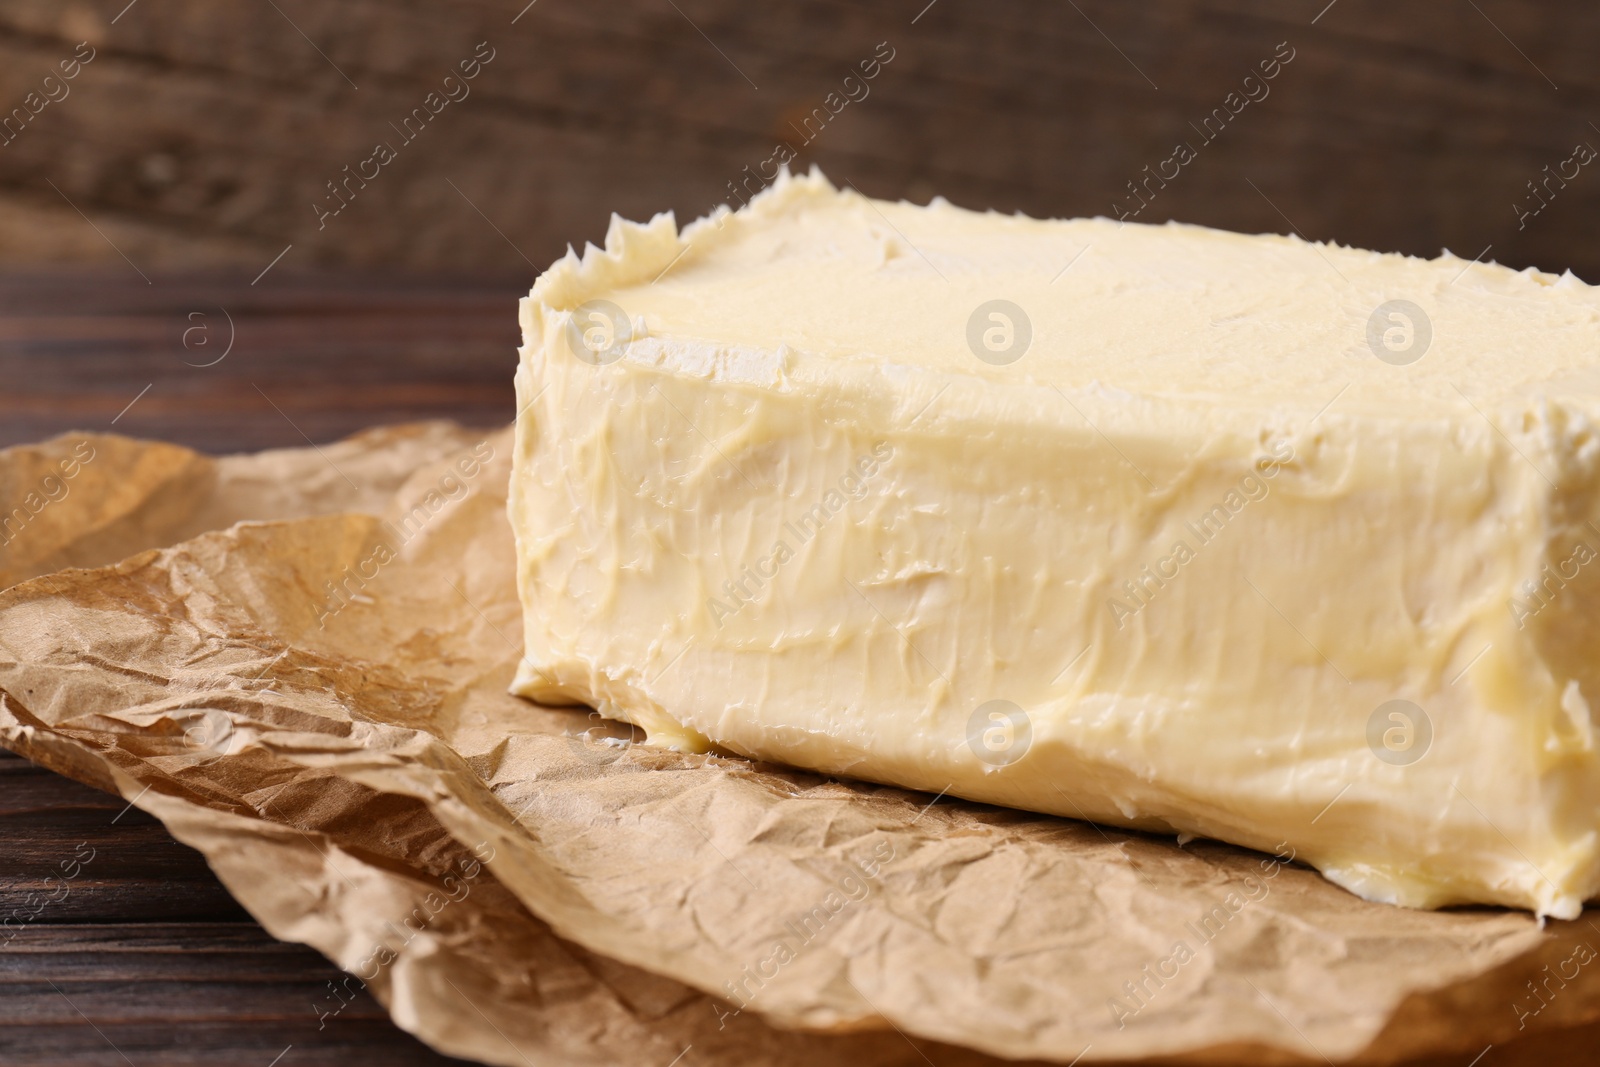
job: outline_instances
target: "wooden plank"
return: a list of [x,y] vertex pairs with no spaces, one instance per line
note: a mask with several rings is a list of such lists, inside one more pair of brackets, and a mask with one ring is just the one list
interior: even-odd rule
[[[330,1011],[344,1001],[324,998],[331,990],[313,973],[276,980],[251,974],[259,960],[243,954],[209,968],[197,967],[192,978],[170,977],[141,958],[101,959],[101,970],[114,963],[117,975],[100,979],[85,977],[77,969],[35,957],[27,961],[29,981],[9,977],[0,986],[6,1001],[0,1009],[0,1025],[71,1025],[87,1015],[101,1025],[165,1022],[181,1025],[197,1022],[249,1022],[279,1020],[291,1025],[309,1020],[315,1032],[320,1011]],[[387,1019],[385,1011],[363,991],[338,1014],[337,1022]]]
[[249,919],[246,913],[219,884],[199,854],[173,840],[157,820],[117,798],[69,780],[7,753],[0,760],[0,942],[35,924],[68,922]]
[[[1240,229],[1285,231],[1284,214],[1307,235],[1423,255],[1450,248],[1600,278],[1600,244],[1592,240],[1600,180],[1584,172],[1533,223],[1520,228],[1512,205],[1579,140],[1599,141],[1600,69],[1592,63],[1600,9],[1582,1],[1407,6],[1373,0],[1181,0],[1153,7],[1103,1],[865,5],[809,0],[774,6],[723,0],[536,5],[521,13],[496,0],[228,6],[190,0],[138,5],[119,17],[49,0],[17,0],[0,11],[0,107],[10,108],[84,38],[101,50],[61,103],[49,105],[0,155],[0,254],[15,261],[93,259],[129,273],[175,264],[232,263],[258,270],[291,243],[290,269],[317,263],[459,269],[543,267],[570,242],[599,241],[611,210],[639,219],[668,207],[689,219],[728,197],[727,183],[769,157],[779,140],[868,192],[1046,215],[1106,214],[1143,167],[1162,159],[1283,40],[1297,49],[1293,63],[1140,219],[1177,218]],[[409,144],[391,130],[482,40],[496,51],[462,102],[449,105]],[[895,60],[809,144],[791,129],[885,40]],[[399,156],[323,226],[312,206],[381,139],[400,142]]]
[[9,1025],[0,1041],[0,1067],[192,1067],[348,1067],[367,1064],[426,1067],[466,1062],[441,1056],[384,1020],[342,1019],[324,1031],[276,1022],[94,1023],[81,1018],[75,1023],[29,1026]]
[[319,974],[327,969],[321,956],[305,947],[277,941],[253,922],[187,922],[164,922],[93,924],[40,924],[22,931],[9,943],[0,963],[20,957],[60,956],[64,960],[73,956],[110,956],[189,957],[203,954],[222,955],[247,954],[255,957],[276,956],[315,963]]
[[[270,289],[252,286],[246,276],[166,278],[151,287],[124,271],[57,272],[0,275],[0,422],[0,446],[35,440],[73,429],[108,430],[168,440],[215,452],[242,451],[328,441],[376,424],[444,416],[487,428],[509,422],[514,410],[511,380],[519,340],[515,303],[525,288],[505,275],[461,279],[376,283],[370,279],[297,276],[286,271]],[[192,366],[221,356],[231,336],[234,348],[214,366]]]
[[[290,1044],[295,1064],[362,1062],[436,1064],[449,1063],[394,1027],[380,1005],[313,949],[275,941],[233,902],[197,853],[171,839],[158,822],[118,798],[58,776],[0,749],[0,921],[15,919],[31,893],[56,896],[35,919],[0,925],[0,1065],[111,1064],[269,1063]],[[76,854],[81,841],[96,851],[76,878],[66,877],[59,861]],[[347,999],[337,1016],[323,1018],[330,1005]],[[341,1001],[331,1001],[331,983],[339,983]]]

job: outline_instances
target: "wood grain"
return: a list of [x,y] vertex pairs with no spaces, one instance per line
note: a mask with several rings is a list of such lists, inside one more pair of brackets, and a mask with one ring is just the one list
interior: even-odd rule
[[[457,1062],[437,1055],[394,1027],[383,1009],[363,990],[335,1019],[320,1020],[316,1006],[343,973],[310,948],[274,941],[231,899],[197,853],[173,840],[158,821],[119,799],[48,772],[0,749],[0,1066],[238,1064],[265,1067],[292,1045],[282,1064],[441,1064]],[[89,858],[76,867],[67,866],[75,856]]]
[[217,882],[197,853],[174,842],[158,821],[112,796],[90,789],[14,757],[0,760],[0,852],[6,872],[0,885],[0,943],[17,928],[14,924],[37,912],[39,922],[190,921],[243,920],[249,918]]
[[[515,415],[511,381],[519,341],[515,304],[527,285],[510,274],[451,279],[331,277],[284,272],[253,286],[245,275],[155,276],[151,285],[123,270],[80,270],[0,274],[0,446],[32,441],[78,428],[172,441],[215,453],[323,443],[372,425],[435,417],[453,418],[470,426],[501,426]],[[234,347],[221,362],[201,367],[221,355],[230,336]]]
[[[99,51],[59,103],[48,104],[0,154],[0,257],[14,263],[97,260],[127,271],[234,264],[255,272],[292,244],[284,265],[533,270],[584,239],[599,241],[612,210],[637,219],[670,207],[686,220],[729,198],[728,185],[787,141],[835,177],[871,193],[1041,215],[1109,214],[1144,168],[1164,158],[1283,41],[1295,60],[1139,217],[1283,232],[1432,256],[1441,248],[1600,279],[1600,176],[1584,170],[1523,226],[1513,205],[1581,140],[1600,146],[1600,7],[1582,0],[1400,4],[1368,0],[1177,0],[1159,5],[1021,0],[1002,5],[920,0],[871,5],[809,0],[773,5],[724,0],[571,2],[375,0],[218,5],[203,1],[15,0],[0,10],[0,110],[15,107],[84,39]],[[397,141],[396,126],[482,41],[495,52],[461,102],[449,104],[412,142]],[[883,41],[896,57],[810,144],[793,127]],[[312,206],[380,141],[396,142],[398,157],[323,226]]]

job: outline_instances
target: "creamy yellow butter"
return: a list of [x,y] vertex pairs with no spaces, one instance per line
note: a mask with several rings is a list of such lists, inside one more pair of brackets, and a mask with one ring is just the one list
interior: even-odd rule
[[1600,441],[1600,295],[1578,280],[1443,257],[1430,261],[1269,236],[1096,220],[1047,221],[867,200],[812,173],[679,231],[669,215],[642,226],[614,220],[605,246],[555,263],[523,303],[517,446],[510,498],[528,646],[515,691],[542,700],[578,700],[646,728],[656,743],[721,749],[826,772],[1143,829],[1201,835],[1296,856],[1363,897],[1422,907],[1489,901],[1571,918],[1600,887],[1596,836],[1600,778],[1590,701],[1600,689]]

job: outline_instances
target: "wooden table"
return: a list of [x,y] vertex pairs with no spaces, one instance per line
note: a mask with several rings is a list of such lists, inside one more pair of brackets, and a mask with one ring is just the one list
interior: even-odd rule
[[504,424],[514,415],[511,384],[519,338],[515,302],[532,280],[493,275],[466,281],[299,276],[273,271],[253,285],[249,276],[161,278],[148,285],[132,269],[76,271],[57,268],[24,275],[0,273],[0,447],[32,441],[73,429],[106,430],[174,442],[217,453],[322,443],[376,424],[439,417],[485,426]]
[[[248,277],[157,278],[150,286],[131,271],[0,276],[0,447],[79,428],[166,439],[215,453],[320,443],[376,423],[449,416],[470,425],[495,426],[512,417],[516,334],[514,303],[528,279],[502,276],[438,281],[272,275],[253,286]],[[0,928],[0,1066],[90,1065],[112,1067],[207,1064],[267,1067],[451,1064],[396,1028],[367,993],[321,1029],[314,1004],[341,973],[312,949],[273,941],[229,896],[197,853],[174,841],[156,820],[114,798],[0,752],[0,920],[32,911],[29,894],[61,896],[12,935]],[[1530,1030],[1530,1038],[1489,1051],[1476,1067],[1591,1061],[1600,1025],[1573,1030]],[[91,848],[94,856],[63,897],[48,876]],[[1428,1060],[1425,1067],[1467,1067],[1468,1056]]]
[[[0,753],[0,917],[13,920],[0,934],[0,1065],[150,1066],[160,1064],[232,1064],[247,1067],[352,1064],[440,1064],[460,1062],[437,1055],[393,1025],[383,1008],[364,991],[336,1018],[320,1026],[315,1004],[342,973],[312,948],[277,942],[254,922],[215,879],[200,854],[174,841],[158,821],[112,796],[54,774],[8,753]],[[59,865],[77,856],[87,862],[62,892]]]
[[[0,447],[80,428],[162,438],[214,453],[321,443],[373,424],[436,416],[488,427],[510,420],[517,333],[514,302],[527,283],[514,277],[448,281],[332,279],[270,275],[253,287],[248,277],[142,280],[130,270],[0,276]],[[274,941],[234,902],[197,853],[173,840],[158,821],[121,801],[0,751],[0,918],[14,921],[0,932],[0,1066],[226,1064],[244,1067],[452,1063],[395,1027],[379,1004],[365,993],[323,1027],[314,1006],[341,973],[313,949]],[[91,850],[93,857],[63,896],[50,875]],[[29,922],[40,900],[57,896]]]

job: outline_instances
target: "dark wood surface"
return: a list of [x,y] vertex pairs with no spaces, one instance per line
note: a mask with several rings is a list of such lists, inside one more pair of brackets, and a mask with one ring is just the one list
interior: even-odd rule
[[241,274],[154,276],[152,285],[126,270],[58,268],[0,274],[0,448],[76,429],[98,430],[166,440],[218,453],[326,442],[375,424],[448,416],[471,426],[502,425],[514,414],[511,383],[519,337],[515,303],[532,282],[531,272],[452,279],[299,275],[276,270],[254,284]]
[[[292,245],[282,264],[466,269],[544,265],[570,242],[600,241],[612,210],[637,219],[671,208],[684,220],[703,214],[783,144],[864,192],[1042,215],[1110,214],[1136,180],[1188,140],[1200,153],[1139,220],[1177,219],[1251,231],[1300,229],[1306,236],[1417,254],[1456,251],[1600,279],[1600,175],[1589,165],[1524,227],[1513,208],[1583,140],[1600,146],[1600,6],[1591,1],[1167,0],[1155,5],[1102,0],[923,0],[750,2],[746,0],[364,0],[218,4],[210,0],[9,0],[0,7],[0,114],[18,105],[84,40],[98,50],[59,103],[48,104],[0,154],[0,261],[96,260],[133,274],[175,265],[228,262],[254,273]],[[495,53],[461,102],[449,104],[408,144],[395,130],[482,41]],[[1286,41],[1295,60],[1209,145],[1194,130]],[[809,141],[795,130],[885,41],[894,60]],[[314,208],[384,140],[399,153],[324,226]]]
[[9,1067],[234,1064],[243,1067],[351,1064],[442,1064],[458,1062],[439,1056],[393,1026],[384,1010],[364,991],[335,1019],[320,1021],[316,1006],[341,973],[313,949],[274,941],[234,902],[196,852],[174,841],[157,820],[116,798],[54,774],[0,749],[0,965],[0,1066]]

